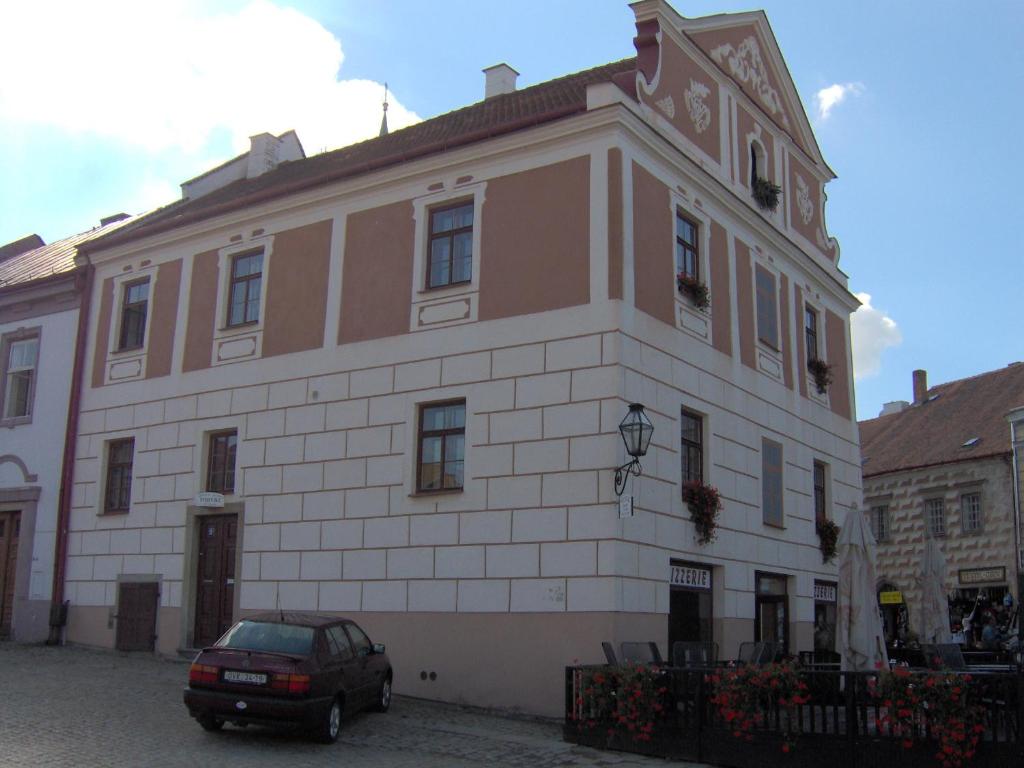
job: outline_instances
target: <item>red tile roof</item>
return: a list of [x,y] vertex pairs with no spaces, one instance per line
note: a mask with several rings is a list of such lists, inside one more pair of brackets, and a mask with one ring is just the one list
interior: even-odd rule
[[348,178],[382,168],[566,117],[586,110],[586,90],[589,85],[605,82],[616,82],[626,90],[637,59],[631,58],[604,65],[492,98],[379,137],[301,160],[283,163],[273,170],[253,179],[242,179],[194,200],[180,200],[143,217],[117,233],[88,244],[89,251],[133,240],[291,193]]
[[863,473],[864,477],[921,467],[1005,454],[1011,450],[1009,427],[1005,417],[1010,410],[1024,405],[1024,363],[1014,363],[1005,368],[929,388],[924,404],[908,407],[897,413],[859,422]]

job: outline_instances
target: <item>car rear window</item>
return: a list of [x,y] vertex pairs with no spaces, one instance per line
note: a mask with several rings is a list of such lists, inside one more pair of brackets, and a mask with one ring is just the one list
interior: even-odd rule
[[215,646],[239,649],[281,653],[306,656],[311,654],[314,635],[314,629],[310,627],[265,622],[241,621],[230,630],[217,642]]

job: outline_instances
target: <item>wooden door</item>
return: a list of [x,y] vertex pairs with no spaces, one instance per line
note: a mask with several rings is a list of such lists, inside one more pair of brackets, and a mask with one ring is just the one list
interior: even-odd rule
[[199,545],[196,588],[195,623],[193,645],[200,648],[213,644],[233,623],[237,515],[217,515],[204,517],[199,520]]
[[20,532],[20,512],[5,512],[0,514],[0,638],[9,638],[11,633],[13,614],[18,541]]
[[159,584],[155,582],[124,582],[119,584],[116,638],[115,642],[117,650],[126,651],[153,651],[155,647],[157,610],[159,595]]

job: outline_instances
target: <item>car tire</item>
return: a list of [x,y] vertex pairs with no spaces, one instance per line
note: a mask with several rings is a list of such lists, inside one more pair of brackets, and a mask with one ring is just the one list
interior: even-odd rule
[[391,704],[392,692],[392,679],[389,674],[383,680],[379,689],[377,697],[373,707],[374,711],[382,713],[387,712]]
[[203,715],[198,718],[197,719],[200,725],[205,731],[214,732],[220,731],[223,727],[224,721],[217,718],[212,715]]
[[330,708],[326,711],[317,729],[317,740],[325,744],[331,744],[337,741],[341,729],[342,707],[342,702],[340,698],[335,698],[331,704]]

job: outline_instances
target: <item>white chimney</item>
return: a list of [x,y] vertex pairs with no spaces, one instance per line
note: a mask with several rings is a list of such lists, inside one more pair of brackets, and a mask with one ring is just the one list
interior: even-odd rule
[[900,413],[911,405],[906,401],[892,401],[884,404],[879,416],[885,416]]
[[516,88],[516,80],[519,73],[504,62],[481,70],[485,73],[485,99],[489,99],[495,96],[514,92]]
[[250,137],[251,147],[248,154],[246,176],[248,178],[254,178],[276,167],[278,163],[278,155],[281,142],[278,138],[265,132]]

